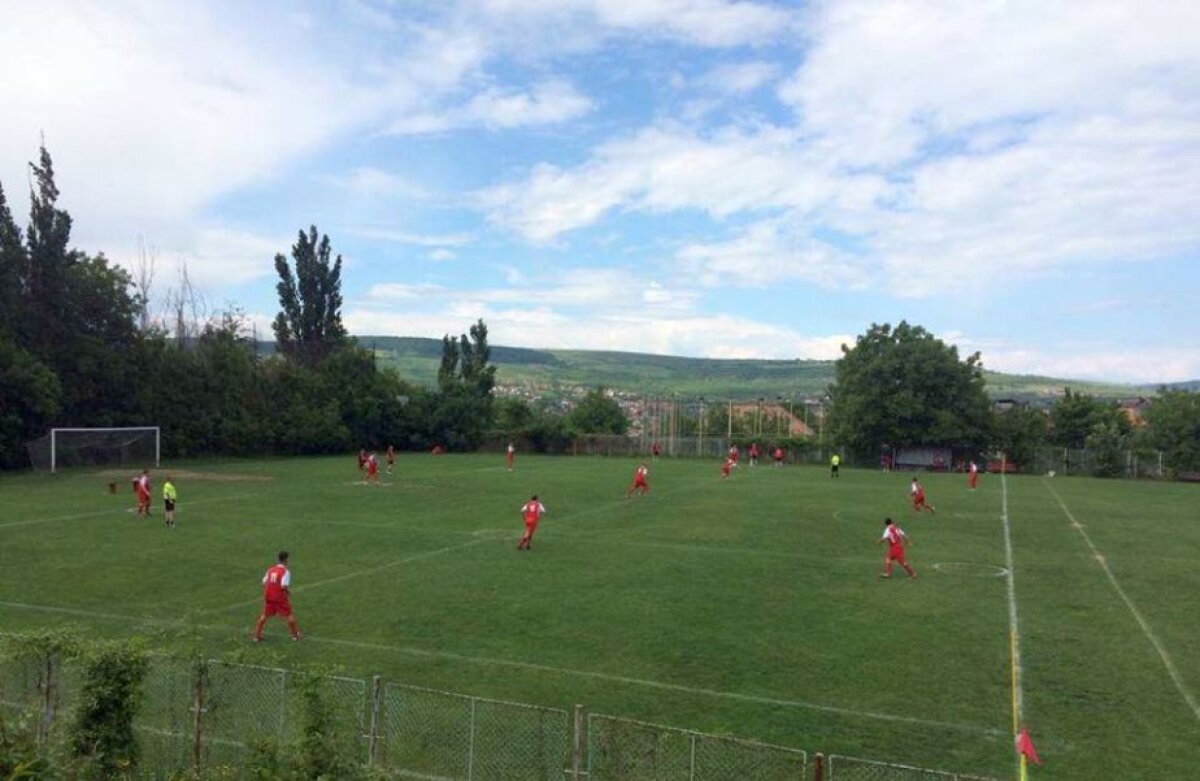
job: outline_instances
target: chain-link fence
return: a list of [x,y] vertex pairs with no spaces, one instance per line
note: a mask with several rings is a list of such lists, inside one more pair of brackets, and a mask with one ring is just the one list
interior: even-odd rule
[[410,686],[389,684],[384,687],[378,715],[379,733],[377,752],[378,765],[391,770],[431,777],[461,779],[561,779],[570,762],[571,728],[569,713],[562,710],[484,699]]
[[990,781],[984,777],[921,768],[906,765],[873,761],[834,755],[825,758],[826,773],[825,777],[826,781]]
[[[559,709],[480,698],[419,687],[335,676],[317,676],[277,668],[154,656],[149,661],[134,726],[140,749],[139,778],[163,779],[197,769],[221,768],[222,778],[251,778],[254,755],[296,746],[317,730],[322,752],[338,757],[340,767],[372,765],[389,776],[461,781],[580,781],[719,781],[749,779],[772,781],[986,781],[977,777],[839,756],[810,758],[801,750],[596,714],[585,716],[581,705],[572,713]],[[51,653],[0,659],[0,717],[26,719],[43,745],[63,735],[80,689],[81,663]]]
[[734,738],[717,736],[592,713],[587,720],[587,772],[591,781],[631,781],[637,779],[696,781],[722,781],[726,779],[752,779],[790,781],[807,778],[807,755],[804,751]]

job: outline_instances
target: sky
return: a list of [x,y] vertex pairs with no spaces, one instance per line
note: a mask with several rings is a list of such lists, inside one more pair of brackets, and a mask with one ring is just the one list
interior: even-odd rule
[[393,0],[210,2],[4,0],[0,41],[0,180],[21,225],[28,210],[28,168],[43,137],[53,157],[63,205],[74,217],[73,244],[132,268],[152,257],[155,307],[177,283],[183,265],[213,311],[236,305],[266,334],[277,305],[273,256],[288,252],[299,230],[315,223],[343,256],[344,321],[352,334],[441,337],[484,318],[493,344],[549,348],[610,349],[705,357],[830,359],[873,323],[916,322],[998,371],[1135,382],[1200,379],[1200,3],[851,0],[800,3],[753,0]]

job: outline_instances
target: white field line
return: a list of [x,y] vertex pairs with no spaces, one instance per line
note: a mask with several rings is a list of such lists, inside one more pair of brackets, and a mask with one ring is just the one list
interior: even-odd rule
[[1047,481],[1043,480],[1043,484],[1059,504],[1073,527],[1083,539],[1112,586],[1129,610],[1145,635],[1159,655],[1175,687],[1198,721],[1200,721],[1200,705],[1188,688],[1170,656],[1138,608],[1121,586],[1109,566],[1105,557],[1095,546],[1083,525],[1076,519],[1060,497]]
[[[0,524],[0,529],[66,521],[103,516],[111,514],[129,513],[132,508],[122,507],[71,515],[32,519]],[[251,493],[243,493],[197,500],[181,503],[176,512],[180,512],[193,505],[230,501],[255,496],[262,496],[262,491]]]
[[[1013,705],[1013,739],[1025,721],[1025,687],[1021,680],[1024,670],[1021,666],[1021,631],[1020,622],[1016,616],[1016,568],[1013,564],[1013,530],[1008,521],[1008,481],[1006,473],[1001,469],[1000,478],[1000,517],[1004,524],[1004,569],[1009,570],[1003,580],[1008,592],[1008,641],[1010,658],[1009,662],[1012,667]],[[1019,777],[1025,778],[1025,755],[1019,755],[1017,768]]]
[[[317,636],[306,633],[302,641],[403,654],[426,658],[444,659],[467,663],[565,675],[693,695],[766,705],[817,711],[841,716],[915,725],[996,737],[1004,736],[1002,731],[970,723],[941,721],[833,706],[806,701],[768,697],[689,686],[653,680],[504,659],[460,654],[412,647]],[[78,616],[174,626],[183,624],[179,619],[163,620],[78,609],[14,602],[0,601],[0,606]],[[195,628],[218,631],[228,630],[227,626],[197,624]]]
[[[296,593],[375,574],[405,564],[414,562],[481,544],[486,539],[478,538],[467,542],[429,551],[425,551],[365,569],[356,570],[351,572],[301,585],[291,589],[292,593]],[[223,612],[237,608],[258,604],[263,600],[260,596],[254,599],[241,601],[230,605],[200,610],[198,614],[207,614]]]

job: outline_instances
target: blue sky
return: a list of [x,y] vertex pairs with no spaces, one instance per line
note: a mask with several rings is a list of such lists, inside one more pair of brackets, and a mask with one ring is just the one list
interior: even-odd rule
[[852,0],[806,3],[717,0],[519,0],[178,3],[120,0],[92,3],[15,0],[0,27],[1,180],[18,215],[28,212],[25,169],[44,131],[79,245],[134,267],[143,244],[155,260],[154,297],[160,307],[184,263],[214,311],[234,302],[263,328],[275,311],[272,256],[289,248],[297,229],[316,223],[344,256],[344,317],[352,333],[439,336],[484,317],[497,344],[629,350],[713,357],[829,358],[873,322],[917,321],[997,370],[1145,382],[1200,378],[1200,4],[1172,2],[983,3]]

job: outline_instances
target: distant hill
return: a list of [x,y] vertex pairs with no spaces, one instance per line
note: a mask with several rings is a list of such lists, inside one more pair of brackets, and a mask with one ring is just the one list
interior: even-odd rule
[[[614,389],[647,394],[677,394],[694,397],[747,399],[821,395],[835,378],[833,361],[788,360],[705,359],[607,351],[563,350],[540,350],[492,346],[492,361],[496,366],[500,385],[526,385],[550,391],[556,388],[600,385]],[[1047,377],[986,372],[987,392],[995,398],[1044,399],[1060,395],[1064,386],[1101,397],[1112,398],[1152,393],[1152,387],[1078,381]],[[380,363],[395,368],[405,379],[422,384],[434,384],[440,360],[441,340],[415,337],[366,336],[357,338],[361,345],[374,350]],[[1200,381],[1176,385],[1200,388]]]

